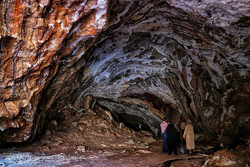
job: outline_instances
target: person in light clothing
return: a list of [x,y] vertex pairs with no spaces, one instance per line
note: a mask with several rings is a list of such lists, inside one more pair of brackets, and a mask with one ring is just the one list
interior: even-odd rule
[[188,120],[190,119],[186,120],[186,124],[183,136],[183,139],[187,140],[186,141],[186,147],[189,151],[189,154],[191,154],[195,152],[195,147],[194,136],[194,132],[193,127],[190,120]]
[[168,118],[164,117],[162,123],[160,124],[163,140],[163,147],[162,145],[163,150],[163,154],[166,154],[168,152],[167,137],[167,133],[165,132],[168,125],[166,121],[168,120],[166,119]]

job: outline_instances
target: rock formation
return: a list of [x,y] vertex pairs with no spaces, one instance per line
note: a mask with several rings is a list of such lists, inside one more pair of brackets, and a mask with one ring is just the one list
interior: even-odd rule
[[121,122],[134,129],[138,128],[139,122],[145,122],[151,131],[158,126],[163,116],[167,116],[176,126],[182,118],[188,118],[192,120],[197,133],[203,133],[213,139],[228,137],[248,141],[250,128],[250,74],[250,5],[247,1],[239,0],[223,0],[219,1],[211,0],[188,1],[178,0],[138,0],[134,1],[122,0],[111,1],[103,0],[71,0],[67,1],[51,0],[38,1],[26,0],[5,0],[0,3],[0,100],[0,136],[2,141],[13,142],[31,141],[42,132],[45,122],[55,119],[59,121],[67,119],[71,112],[80,112],[90,108],[95,109],[101,108],[109,113],[115,121]]

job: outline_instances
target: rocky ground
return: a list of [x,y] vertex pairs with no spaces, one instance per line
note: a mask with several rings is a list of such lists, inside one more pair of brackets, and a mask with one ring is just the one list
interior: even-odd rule
[[185,166],[189,167],[196,166],[229,166],[234,167],[239,166],[246,167],[250,165],[250,147],[242,144],[233,149],[228,148],[217,142],[206,143],[196,142],[196,154],[192,155],[183,154],[175,155],[163,155],[161,148],[162,142],[161,138],[155,140],[150,132],[144,131],[137,132],[116,121],[105,118],[105,114],[101,115],[91,110],[86,111],[77,113],[73,116],[64,114],[66,120],[59,122],[53,120],[47,124],[42,137],[33,144],[21,147],[16,147],[2,148],[0,158],[0,166],[73,166],[134,166],[148,166],[157,167],[164,166],[181,167]]

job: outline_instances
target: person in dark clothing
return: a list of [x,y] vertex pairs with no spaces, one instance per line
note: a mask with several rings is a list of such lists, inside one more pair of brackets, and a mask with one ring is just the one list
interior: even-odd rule
[[174,126],[172,122],[169,122],[168,125],[167,129],[167,133],[168,139],[167,137],[168,150],[168,154],[171,155],[172,151],[173,151],[175,155],[178,155],[177,150],[177,146],[179,139],[179,133],[178,131]]

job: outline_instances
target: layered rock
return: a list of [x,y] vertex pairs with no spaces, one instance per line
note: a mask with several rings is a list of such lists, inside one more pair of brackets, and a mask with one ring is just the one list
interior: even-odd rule
[[89,100],[97,106],[109,111],[117,121],[121,121],[132,128],[136,129],[141,121],[149,125],[151,132],[161,122],[161,117],[166,116],[177,125],[181,118],[191,118],[198,134],[202,132],[213,138],[228,136],[235,138],[238,134],[243,137],[249,133],[249,102],[250,95],[249,68],[250,64],[249,51],[250,29],[249,14],[250,4],[244,1],[237,1],[224,0],[219,2],[211,0],[205,1],[128,1],[124,0],[109,2],[99,0],[95,1],[26,1],[2,1],[1,17],[0,88],[1,94],[0,117],[1,136],[7,141],[13,142],[31,140],[42,130],[44,122],[55,118],[66,108],[79,109],[93,108],[95,105],[82,105],[88,96],[95,97]]
[[[0,80],[1,102],[0,107],[1,127],[1,131],[5,131],[6,137],[8,141],[24,141],[31,137],[31,129],[35,127],[33,123],[36,119],[38,124],[44,120],[44,114],[39,111],[37,106],[42,96],[44,89],[49,85],[51,80],[58,71],[58,67],[67,64],[65,67],[70,66],[79,60],[86,50],[91,44],[93,39],[98,32],[105,27],[106,21],[106,11],[108,6],[106,1],[18,1],[1,1],[1,39]],[[77,70],[77,66],[75,69],[71,69],[72,74]],[[71,74],[68,72],[66,77],[70,77]],[[80,64],[84,65],[84,61]]]

